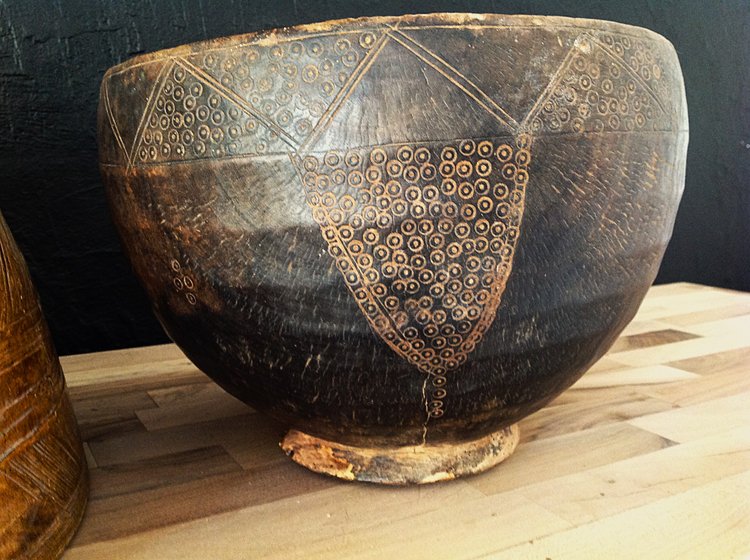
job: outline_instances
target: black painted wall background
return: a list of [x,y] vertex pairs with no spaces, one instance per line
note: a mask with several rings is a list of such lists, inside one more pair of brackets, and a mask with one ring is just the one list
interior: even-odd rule
[[123,256],[108,213],[97,165],[95,122],[100,79],[107,68],[135,54],[214,37],[288,25],[355,16],[444,11],[523,13],[607,19],[651,28],[670,39],[678,51],[685,75],[691,130],[686,189],[672,240],[657,282],[684,280],[750,291],[750,0],[573,0],[481,1],[435,0],[416,2],[389,0],[275,0],[0,0],[0,207],[25,254],[37,286],[59,351],[64,354],[157,343],[166,340]]

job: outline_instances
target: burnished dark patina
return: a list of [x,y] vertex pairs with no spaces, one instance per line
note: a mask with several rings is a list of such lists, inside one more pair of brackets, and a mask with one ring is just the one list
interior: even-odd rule
[[165,329],[186,354],[230,393],[293,427],[283,446],[297,460],[315,470],[347,478],[392,483],[435,481],[481,470],[509,456],[519,437],[514,424],[562,392],[604,353],[635,312],[654,277],[670,234],[683,183],[688,133],[685,100],[678,62],[670,43],[650,31],[608,22],[517,16],[441,14],[341,21],[216,40],[139,57],[108,71],[102,86],[99,127],[101,162],[115,220],[133,264]]

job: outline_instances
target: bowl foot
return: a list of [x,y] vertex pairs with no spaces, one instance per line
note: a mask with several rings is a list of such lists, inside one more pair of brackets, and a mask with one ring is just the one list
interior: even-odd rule
[[348,480],[354,480],[392,485],[421,484],[450,480],[462,476],[482,472],[503,461],[513,453],[519,440],[519,429],[517,423],[477,439],[456,443],[425,444],[416,446],[374,447],[351,446],[319,438],[293,429],[288,432],[281,443],[282,449],[297,463],[313,471]]

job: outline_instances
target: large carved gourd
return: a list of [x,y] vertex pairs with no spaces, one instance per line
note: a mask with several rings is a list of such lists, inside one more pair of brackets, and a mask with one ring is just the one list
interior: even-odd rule
[[283,448],[304,466],[345,478],[389,483],[430,482],[482,470],[508,456],[519,438],[516,423],[570,386],[608,348],[633,315],[654,278],[670,234],[683,185],[687,139],[687,115],[681,76],[674,49],[664,38],[643,29],[601,21],[494,15],[435,14],[339,21],[210,41],[138,57],[110,70],[102,83],[99,124],[101,165],[115,220],[132,262],[166,330],[194,362],[232,394],[294,427]]
[[64,377],[25,263],[4,220],[0,214],[0,558],[16,560],[45,560],[58,558],[79,525],[87,499],[87,471],[77,426],[66,392]]

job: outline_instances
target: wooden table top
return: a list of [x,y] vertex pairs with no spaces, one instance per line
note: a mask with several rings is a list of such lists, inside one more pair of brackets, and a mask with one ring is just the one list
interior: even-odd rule
[[750,294],[690,284],[672,284],[652,288],[638,314],[608,354],[575,385],[542,410],[520,422],[521,444],[510,459],[485,474],[436,485],[398,488],[343,482],[309,472],[287,459],[277,445],[285,429],[225,394],[171,345],[63,357],[62,362],[81,428],[91,472],[91,498],[84,521],[64,560],[97,559],[246,560],[260,558],[428,558],[432,559],[505,558],[744,558],[750,550]]

